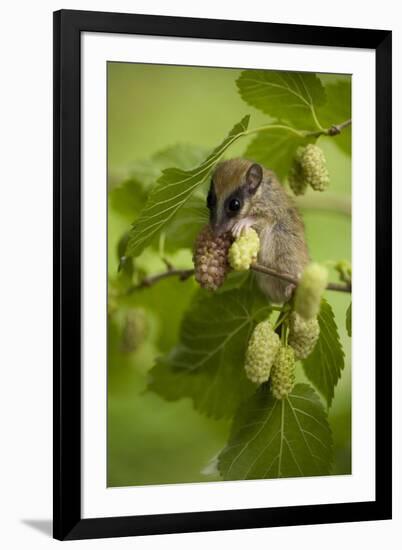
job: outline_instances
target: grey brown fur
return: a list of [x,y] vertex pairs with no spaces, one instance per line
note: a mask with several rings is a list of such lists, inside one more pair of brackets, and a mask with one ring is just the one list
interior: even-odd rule
[[[237,234],[246,227],[253,227],[259,235],[261,243],[258,262],[263,265],[296,277],[300,275],[309,261],[308,251],[305,239],[304,225],[298,211],[283,187],[278,181],[274,173],[248,160],[242,159],[233,159],[220,163],[213,174],[208,201],[211,225],[215,233],[219,234],[229,231]],[[293,285],[271,276],[258,273],[257,277],[260,288],[273,302],[281,303],[289,299],[293,290]],[[230,211],[234,207],[239,210]]]

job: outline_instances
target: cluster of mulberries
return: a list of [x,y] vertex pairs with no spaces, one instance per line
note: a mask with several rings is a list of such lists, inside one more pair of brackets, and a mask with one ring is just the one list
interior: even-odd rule
[[195,269],[195,278],[201,287],[214,291],[222,285],[230,268],[227,257],[229,248],[232,242],[232,237],[230,233],[226,233],[220,236],[214,236],[212,230],[208,224],[200,232],[196,240],[193,258]]
[[280,340],[278,334],[275,333],[270,322],[267,320],[257,324],[250,338],[246,354],[245,371],[248,378],[254,383],[261,384],[269,379],[271,369],[280,346]]
[[310,320],[317,317],[320,307],[321,299],[327,284],[328,276],[328,272],[326,268],[316,263],[310,263],[305,269],[296,290],[295,297],[295,301],[294,310],[305,320]]
[[236,271],[241,271],[248,270],[250,266],[257,258],[260,246],[259,236],[255,230],[251,228],[247,228],[232,244],[229,250],[229,262],[231,267]]
[[295,369],[296,353],[292,346],[283,346],[278,335],[274,330],[270,322],[267,320],[256,325],[249,341],[246,354],[245,371],[248,378],[253,382],[259,384],[266,382],[270,379],[271,392],[276,399],[283,399],[292,391],[295,381]]
[[290,326],[288,342],[293,349],[297,360],[307,358],[312,352],[316,344],[319,337],[320,330],[318,321],[315,317],[307,321],[302,318],[297,312],[292,312],[290,319]]
[[276,356],[273,364],[270,378],[271,380],[270,385],[273,396],[277,399],[283,399],[288,396],[294,387],[295,379],[295,357],[293,348],[286,346],[281,346]]
[[130,353],[135,351],[142,345],[148,334],[148,321],[145,312],[141,309],[135,308],[128,311],[125,316],[122,334],[121,345],[121,351],[124,353]]
[[329,175],[325,155],[321,148],[313,144],[308,144],[307,146],[298,148],[296,152],[292,167],[288,178],[290,186],[295,195],[305,194],[308,184],[316,191],[323,191],[329,186]]
[[304,148],[301,159],[301,164],[305,180],[315,191],[324,191],[329,185],[329,175],[327,167],[325,155],[321,148],[313,144],[309,144]]

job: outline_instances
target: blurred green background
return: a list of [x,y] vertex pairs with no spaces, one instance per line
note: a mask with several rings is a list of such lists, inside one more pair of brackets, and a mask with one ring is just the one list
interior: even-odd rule
[[[151,368],[155,357],[168,350],[176,343],[180,319],[196,288],[192,279],[185,282],[172,278],[132,294],[127,299],[113,303],[113,313],[109,316],[108,349],[108,486],[121,486],[208,481],[218,480],[218,476],[204,469],[226,443],[230,421],[215,421],[202,416],[193,409],[190,398],[168,403],[146,389],[147,371]],[[109,192],[130,175],[133,166],[140,166],[155,153],[178,143],[199,145],[207,150],[217,145],[237,121],[247,114],[251,115],[250,128],[268,122],[268,117],[244,103],[238,94],[235,82],[241,71],[226,69],[108,63],[108,160]],[[346,358],[345,370],[335,390],[335,398],[328,416],[333,431],[335,450],[334,474],[346,474],[351,472],[351,388],[350,341],[345,328],[345,314],[351,295],[332,292],[326,296],[333,308]],[[305,209],[303,213],[311,257],[317,261],[351,259],[351,218],[345,213]],[[109,307],[112,301],[118,265],[118,242],[135,218],[135,212],[130,218],[130,203],[117,207],[116,202],[109,201],[108,219],[109,281]],[[351,160],[328,137],[319,141],[326,154],[331,178],[331,194],[348,201],[351,194]],[[127,322],[127,313],[132,306],[144,314],[143,340],[134,351],[127,350],[124,344],[124,327]],[[146,250],[138,260],[135,267],[146,273],[157,273],[165,269],[158,252]],[[191,267],[190,251],[182,251],[169,258],[178,267]],[[249,142],[244,139],[239,141],[227,152],[229,157],[241,155]],[[348,77],[333,75],[319,75],[324,82]],[[331,280],[337,280],[335,273],[331,272]],[[139,201],[143,200],[139,186]],[[299,367],[299,379],[304,378]]]

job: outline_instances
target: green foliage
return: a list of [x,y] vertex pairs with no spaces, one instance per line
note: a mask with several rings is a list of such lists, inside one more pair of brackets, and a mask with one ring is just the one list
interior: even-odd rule
[[[295,126],[295,130],[307,130],[316,127],[317,119],[324,128],[343,122],[351,117],[351,83],[349,78],[330,83],[323,86],[319,77],[312,73],[282,72],[247,70],[242,72],[237,82],[239,93],[246,102],[274,118],[280,121],[286,121]],[[298,147],[307,145],[316,142],[317,138],[313,136],[304,137],[296,134],[291,128],[268,128],[264,131],[260,131],[248,146],[245,156],[265,165],[274,171],[283,181],[289,173]],[[351,141],[351,128],[345,128],[339,135],[331,138],[345,152],[350,155]]]
[[146,199],[146,192],[143,190],[139,181],[132,177],[113,187],[113,188],[109,193],[109,199],[110,207],[124,217],[127,221],[129,223],[138,215]]
[[[153,166],[157,166],[161,171],[171,166],[182,168],[184,170],[189,170],[201,164],[206,155],[209,153],[206,149],[197,145],[185,143],[179,143],[166,148],[154,154],[152,158],[152,162]],[[155,179],[154,179],[149,183],[154,183]]]
[[139,307],[145,309],[154,321],[155,327],[155,340],[158,347],[159,351],[163,353],[169,350],[176,344],[179,333],[179,329],[184,315],[191,303],[192,298],[196,289],[194,282],[190,279],[186,281],[181,281],[176,278],[172,277],[160,281],[157,285],[139,290],[124,298],[121,301],[124,306],[135,307]]
[[313,351],[309,357],[303,361],[304,371],[309,379],[322,394],[326,400],[329,407],[331,405],[334,395],[334,389],[340,379],[342,371],[344,367],[344,353],[340,341],[337,327],[332,309],[329,303],[323,299],[318,317],[320,332],[319,338]]
[[[318,116],[323,126],[326,127],[341,123],[351,118],[351,79],[347,77],[338,80],[332,83],[328,83],[325,87],[327,98],[327,102],[318,108]],[[351,154],[351,127],[347,127],[338,135],[331,138],[335,144],[339,146],[342,151],[349,155]]]
[[346,329],[349,336],[350,338],[352,335],[352,304],[351,302],[346,312],[346,322],[345,320],[346,325]]
[[124,255],[128,239],[128,231],[122,235],[119,241],[117,247],[117,258],[119,262],[118,267],[118,275],[114,279],[112,286],[119,287],[121,291],[127,290],[131,285],[134,272],[134,262],[132,258],[126,258]]
[[286,129],[280,128],[273,128],[258,134],[249,145],[246,151],[245,156],[268,167],[274,171],[279,178],[283,180],[288,174],[292,164],[293,159],[299,146],[303,146],[316,140],[312,138],[304,138],[297,135]]
[[275,399],[266,385],[262,386],[250,399],[241,406],[234,419],[229,440],[219,457],[219,469],[223,478],[227,480],[256,479],[322,475],[329,475],[332,459],[332,438],[325,411],[318,397],[312,388],[305,384],[297,384],[287,398],[280,400]]
[[204,291],[199,291],[190,308],[183,317],[179,342],[168,354],[158,359],[156,365],[150,372],[150,389],[169,400],[176,400],[186,396],[192,398],[195,408],[209,416],[217,418],[231,416],[240,402],[251,394],[255,387],[246,377],[244,369],[244,359],[249,337],[256,323],[269,314],[270,308],[265,297],[261,295],[254,285],[248,282],[240,288],[228,291],[221,294],[211,295]]
[[180,248],[187,248],[192,249],[197,235],[201,229],[208,221],[208,212],[206,206],[205,196],[201,193],[196,191],[178,211],[167,225],[163,232],[164,246],[164,251],[173,252]]
[[[230,419],[232,423],[230,438],[219,457],[219,470],[212,479],[253,479],[350,473],[350,433],[345,430],[345,398],[337,398],[331,410],[331,428],[318,394],[307,384],[297,384],[285,399],[275,400],[269,382],[258,389],[245,375],[245,358],[250,336],[257,323],[268,318],[272,308],[253,283],[254,279],[250,272],[229,273],[222,286],[212,294],[199,290],[193,278],[183,281],[176,277],[161,278],[151,287],[134,288],[146,276],[157,275],[166,270],[165,259],[176,268],[189,269],[196,236],[209,219],[204,199],[208,177],[229,147],[231,156],[242,155],[240,138],[248,135],[248,116],[236,124],[225,140],[210,153],[209,145],[218,127],[211,133],[210,97],[207,93],[203,114],[196,112],[191,122],[197,130],[197,141],[209,147],[183,144],[174,145],[133,163],[128,155],[129,168],[114,167],[125,179],[110,176],[109,201],[109,271],[109,331],[108,362],[109,482],[114,485],[203,481],[202,466],[226,444]],[[310,73],[246,70],[237,79],[236,107],[226,112],[228,124],[244,109],[239,97],[261,112],[253,112],[253,138],[244,155],[272,169],[282,180],[287,177],[298,148],[320,140],[331,162],[331,185],[339,191],[341,178],[337,166],[348,161],[343,152],[350,156],[350,127],[335,137],[304,136],[305,131],[327,128],[350,118],[350,78],[320,76]],[[320,336],[314,351],[303,363],[305,375],[331,406],[344,365],[344,356],[331,306],[322,300],[319,316]],[[343,249],[345,239],[335,239],[327,218],[321,214],[326,231],[311,231],[310,217],[318,215],[310,212],[306,217],[311,256],[319,262],[349,254],[349,250],[334,253],[334,242]],[[133,310],[145,312],[147,329],[142,344],[134,347],[126,313]],[[170,121],[157,136],[168,143],[185,134],[181,128],[182,111],[179,105]],[[334,293],[330,298],[337,317],[343,319],[346,304]],[[153,120],[148,116],[142,126],[144,133],[153,124],[153,133],[161,128],[159,110]],[[346,313],[346,330],[351,336],[351,304]],[[171,95],[165,102],[168,113],[175,103]],[[332,468],[332,431],[334,435],[336,455]],[[116,247],[120,261],[120,271],[116,273]],[[201,137],[204,122],[208,120],[208,131]],[[285,317],[282,333],[285,343],[287,322]],[[296,364],[296,379],[300,378],[301,364]],[[327,145],[331,140],[338,145],[338,149]],[[125,235],[129,224],[134,221],[133,228]],[[224,110],[229,95],[226,89]]]
[[129,179],[132,178],[140,182],[145,191],[149,189],[161,175],[163,170],[172,166],[180,168],[184,170],[188,170],[200,164],[208,153],[206,149],[197,145],[186,143],[177,143],[154,153],[150,158],[137,161],[131,162],[128,171]]
[[[175,251],[180,248],[192,248],[197,234],[203,225],[207,223],[208,219],[208,215],[205,203],[205,197],[200,193],[195,192],[188,200],[167,225],[163,232],[163,236],[164,250],[168,252]],[[110,204],[113,209],[124,217],[129,222],[139,213],[146,199],[146,194],[142,189],[139,183],[132,179],[129,179],[113,189],[110,193]],[[160,242],[156,239],[152,244],[158,247]],[[120,255],[125,256],[126,249],[123,249]]]
[[[121,215],[130,223],[138,216],[146,200],[149,187],[161,176],[163,170],[170,166],[174,166],[186,170],[198,164],[206,156],[205,148],[188,144],[177,144],[154,154],[151,159],[133,163],[129,171],[129,177],[113,187],[109,192],[110,207]],[[171,252],[181,248],[191,248],[198,232],[208,219],[204,195],[197,190],[174,216],[164,229],[163,234],[163,243],[165,252]],[[159,247],[160,242],[156,238],[152,244]],[[125,248],[120,256],[125,256]]]
[[215,292],[217,294],[223,293],[240,287],[240,286],[244,285],[249,277],[249,272],[245,271],[241,272],[230,271],[227,276],[222,286],[218,288]]
[[237,124],[232,129],[225,140],[198,166],[189,171],[178,168],[169,168],[164,170],[151,191],[146,206],[135,223],[131,231],[126,253],[127,256],[137,256],[167,224],[187,201],[193,193],[206,179],[228,147],[236,141],[247,129],[250,116],[246,116]]
[[[227,421],[217,422],[197,413],[188,399],[173,403],[168,403],[151,392],[144,392],[145,372],[158,352],[152,344],[153,332],[148,337],[147,342],[140,350],[130,354],[121,353],[121,329],[114,318],[108,325],[108,419],[107,434],[108,486],[126,486],[186,482],[205,481],[205,477],[201,472],[202,466],[221,449],[227,436]],[[170,331],[170,324],[164,324],[162,328],[165,333]],[[151,319],[159,321],[159,316]],[[216,475],[212,480],[219,479]]]
[[128,171],[128,176],[110,189],[109,194],[110,206],[117,212],[126,218],[131,222],[137,217],[146,200],[149,187],[161,176],[163,170],[171,166],[175,166],[184,170],[189,169],[199,164],[207,153],[204,148],[190,144],[183,143],[179,143],[154,153],[150,159],[132,162]]
[[304,130],[314,126],[314,113],[317,107],[325,103],[325,90],[319,78],[313,73],[257,70],[244,70],[237,81],[239,92],[244,101],[274,118],[292,123]]

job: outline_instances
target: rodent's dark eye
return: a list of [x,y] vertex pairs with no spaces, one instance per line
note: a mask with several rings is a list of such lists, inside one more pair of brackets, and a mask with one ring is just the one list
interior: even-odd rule
[[241,207],[241,203],[239,199],[235,198],[234,198],[232,199],[231,199],[228,205],[228,207],[229,211],[233,212],[237,212]]

